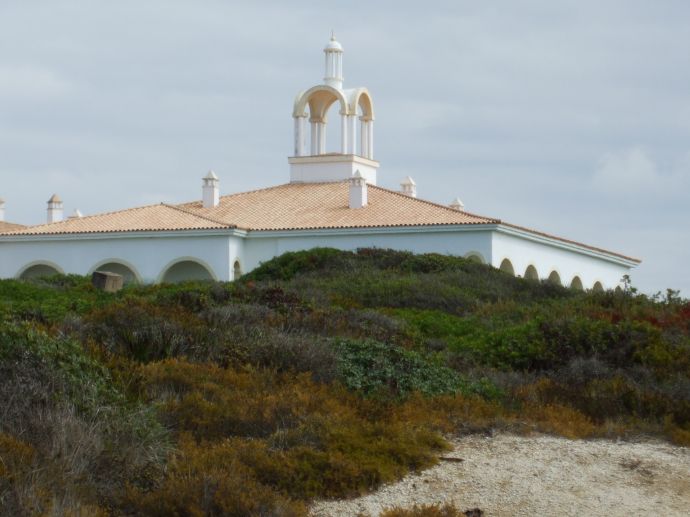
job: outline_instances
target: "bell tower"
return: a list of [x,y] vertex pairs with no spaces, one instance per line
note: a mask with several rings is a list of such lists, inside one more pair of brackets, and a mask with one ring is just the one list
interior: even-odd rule
[[[379,163],[373,158],[373,131],[374,113],[372,100],[367,88],[343,89],[343,48],[332,33],[330,40],[324,49],[325,59],[325,67],[324,82],[299,93],[295,100],[293,112],[294,126],[294,155],[289,158],[291,182],[328,182],[349,180],[358,169],[367,183],[376,185],[376,176]],[[339,152],[326,152],[326,132],[328,128],[327,113],[331,106],[338,102],[340,121],[331,121],[331,130],[340,131],[340,141]]]

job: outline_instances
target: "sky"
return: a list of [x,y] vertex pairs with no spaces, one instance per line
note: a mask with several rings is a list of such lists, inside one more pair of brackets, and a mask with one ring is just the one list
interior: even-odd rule
[[374,156],[380,162],[379,185],[397,190],[407,174],[417,182],[419,197],[445,204],[460,196],[467,210],[643,259],[643,263],[631,273],[634,287],[649,294],[673,288],[690,298],[690,44],[690,3],[685,0],[467,1],[232,2],[217,0],[0,0],[0,197],[6,201],[6,220],[27,224],[44,223],[47,198],[58,192],[68,215],[77,207],[84,215],[161,202],[182,202],[200,198],[201,177],[212,168],[221,179],[221,193],[226,194],[288,182],[287,158],[292,152],[292,104],[297,93],[323,81],[323,50],[332,29],[344,48],[345,87],[367,86],[376,109]]

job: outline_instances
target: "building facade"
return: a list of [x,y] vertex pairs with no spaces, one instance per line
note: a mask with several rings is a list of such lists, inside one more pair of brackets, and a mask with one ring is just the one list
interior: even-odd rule
[[[404,178],[399,192],[376,186],[379,164],[374,158],[374,101],[366,88],[343,88],[343,48],[333,37],[325,49],[325,81],[298,94],[293,107],[294,153],[289,159],[289,183],[259,190],[221,196],[219,178],[211,171],[202,180],[201,201],[176,205],[160,204],[85,217],[77,212],[65,220],[62,201],[55,195],[48,202],[46,224],[27,227],[0,222],[0,278],[25,278],[55,273],[89,274],[99,269],[122,274],[128,282],[152,283],[202,279],[229,281],[284,252],[323,247],[351,250],[363,247],[389,248],[420,253],[432,252],[462,256],[492,265],[510,274],[533,280],[545,280],[578,289],[612,289],[639,263],[637,259],[467,212],[458,198],[447,206],[417,198],[415,180]],[[327,130],[339,131],[339,153],[327,153],[325,145]],[[338,106],[339,120],[326,120],[332,105]]]

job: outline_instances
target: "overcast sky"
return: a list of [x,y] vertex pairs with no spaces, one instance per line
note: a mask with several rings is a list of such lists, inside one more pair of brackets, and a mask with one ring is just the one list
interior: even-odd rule
[[0,196],[6,200],[6,220],[28,224],[44,222],[47,199],[55,192],[63,198],[67,215],[77,208],[86,214],[160,202],[180,202],[200,198],[201,177],[211,168],[220,176],[222,194],[287,182],[292,142],[292,103],[297,92],[323,80],[323,49],[332,28],[344,48],[345,87],[368,86],[376,106],[375,156],[380,162],[379,185],[396,189],[406,174],[417,180],[419,196],[446,204],[459,195],[468,210],[640,258],[644,263],[632,273],[634,284],[647,293],[674,287],[690,297],[690,28],[690,3],[686,0],[469,1],[259,2],[152,0],[0,0]]

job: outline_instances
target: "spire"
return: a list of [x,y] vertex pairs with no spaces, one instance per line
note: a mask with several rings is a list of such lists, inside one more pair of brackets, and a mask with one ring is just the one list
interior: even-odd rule
[[335,38],[334,32],[332,30],[330,40],[324,49],[325,57],[325,68],[324,83],[327,85],[342,91],[343,84],[342,61],[343,53],[343,49],[340,43]]

